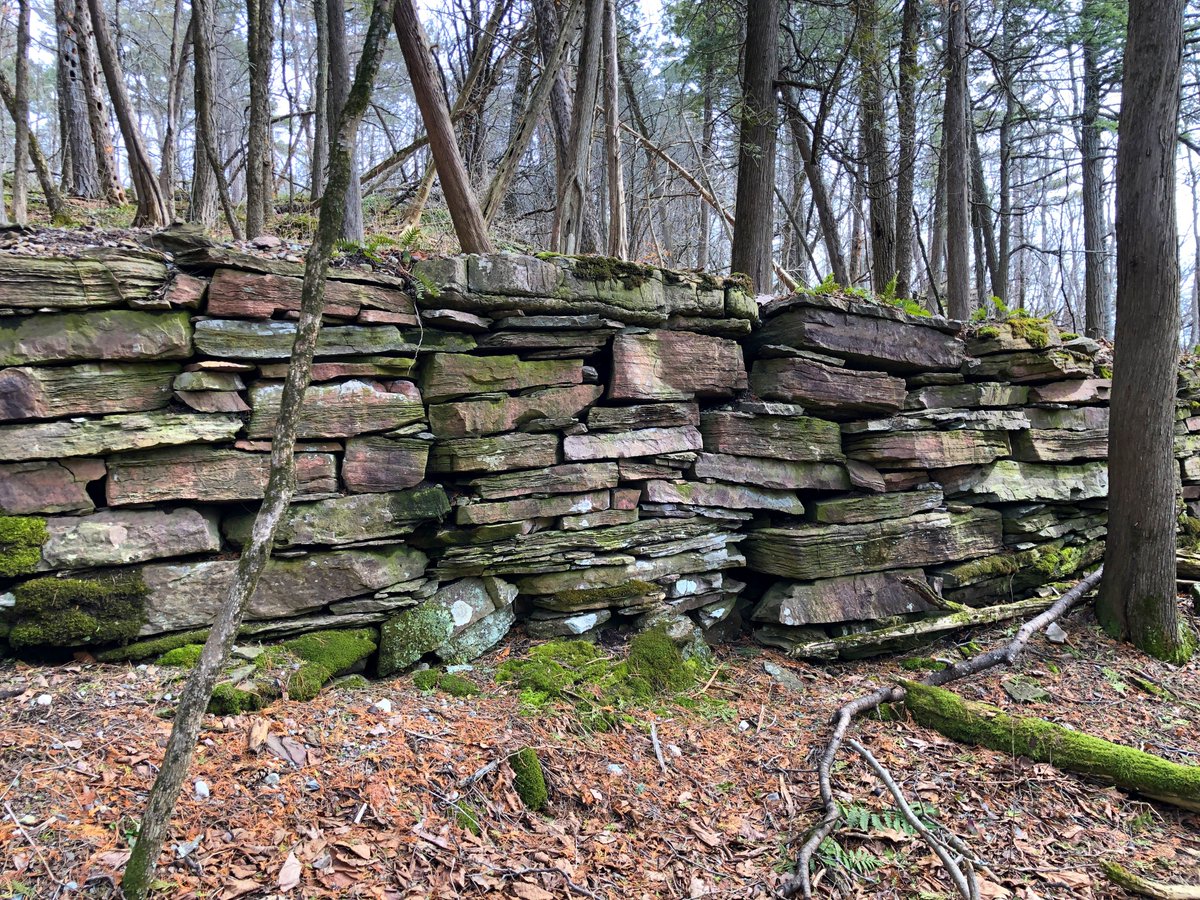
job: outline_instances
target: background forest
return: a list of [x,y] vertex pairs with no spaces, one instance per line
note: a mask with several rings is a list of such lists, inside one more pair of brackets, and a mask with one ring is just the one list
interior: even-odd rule
[[[367,9],[341,0],[203,0],[77,0],[0,2],[0,55],[5,105],[19,119],[24,98],[42,176],[67,197],[60,221],[127,224],[142,158],[162,196],[164,216],[225,228],[214,170],[198,136],[211,123],[212,154],[247,237],[265,231],[298,241],[311,236],[324,166],[331,102],[344,95],[366,26]],[[420,7],[465,168],[498,247],[549,248],[569,150],[573,96],[582,84],[597,97],[590,150],[582,164],[583,230],[578,248],[678,267],[728,270],[737,167],[746,6],[737,0],[615,2],[615,48],[583,38],[586,3],[549,0],[436,0]],[[776,272],[801,284],[837,283],[918,300],[933,312],[944,307],[946,216],[943,140],[946,6],[918,0],[814,0],[781,4],[774,223]],[[1125,7],[1114,0],[1001,0],[967,5],[968,150],[973,304],[987,308],[993,295],[1082,334],[1110,336],[1113,287],[1112,190]],[[391,40],[356,148],[363,224],[356,223],[353,184],[346,238],[379,243],[380,234],[418,250],[457,250],[401,47]],[[1200,343],[1200,282],[1191,261],[1200,255],[1198,146],[1187,133],[1200,114],[1195,38],[1186,39],[1178,168],[1184,287],[1181,343]],[[92,32],[93,11],[104,15],[143,150],[131,152]],[[0,120],[0,170],[12,188],[14,117]],[[29,16],[27,98],[16,94],[21,15]],[[261,170],[269,201],[246,206]],[[626,247],[615,242],[614,215],[625,221]],[[252,139],[269,115],[265,153]],[[616,97],[616,118],[603,113],[608,97]],[[44,216],[39,191],[30,216]]]

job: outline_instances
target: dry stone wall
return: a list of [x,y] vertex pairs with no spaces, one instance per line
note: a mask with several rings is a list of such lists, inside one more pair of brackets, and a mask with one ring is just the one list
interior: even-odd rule
[[[595,259],[495,255],[420,261],[406,279],[357,268],[336,268],[300,429],[297,499],[279,529],[275,553],[251,605],[245,632],[264,639],[329,628],[379,628],[375,671],[389,675],[433,654],[444,660],[470,659],[493,645],[519,620],[533,637],[593,635],[608,627],[661,625],[680,642],[722,639],[750,624],[761,641],[785,647],[930,610],[921,582],[953,601],[982,606],[1028,595],[1100,558],[1105,527],[1107,376],[1099,345],[1027,320],[987,325],[964,336],[958,323],[910,316],[890,306],[826,296],[792,296],[759,309],[738,282]],[[139,642],[205,628],[222,598],[266,484],[270,448],[300,295],[299,265],[205,246],[180,252],[92,250],[74,259],[0,256],[0,631],[11,651],[41,653],[87,648],[117,656],[160,644]],[[1184,386],[1179,443],[1185,497],[1200,499],[1200,471],[1189,404],[1200,388]]]

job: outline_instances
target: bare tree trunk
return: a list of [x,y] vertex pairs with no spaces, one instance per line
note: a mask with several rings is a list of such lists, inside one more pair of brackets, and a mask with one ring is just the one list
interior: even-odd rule
[[[195,144],[193,152],[193,172],[191,196],[188,213],[188,221],[199,224],[207,230],[216,226],[219,183],[218,175],[219,163],[215,167],[210,160],[217,157],[215,142],[215,128],[212,99],[214,90],[211,56],[214,26],[212,0],[192,0],[191,29],[194,61],[193,98],[195,113]],[[234,218],[234,233],[241,233]]]
[[936,166],[935,189],[929,239],[931,291],[937,291],[942,282],[944,272],[945,254],[946,210],[946,183],[945,144],[943,135],[943,142],[936,152]]
[[979,228],[984,261],[992,288],[992,295],[999,296],[999,274],[992,206],[985,179],[977,131],[973,120],[969,120],[970,149],[972,172],[972,206],[973,216]]
[[[325,0],[327,15],[327,29],[329,52],[329,86],[327,102],[330,132],[335,128],[350,89],[351,69],[346,28],[346,12],[343,0]],[[342,240],[360,243],[364,238],[363,216],[360,179],[357,164],[352,159],[350,181],[345,200],[346,207],[342,221]]]
[[314,78],[314,130],[311,168],[310,199],[315,202],[323,193],[329,141],[329,125],[328,102],[330,67],[327,0],[313,0],[316,40],[316,72]]
[[[714,134],[714,104],[713,99],[714,63],[710,60],[706,67],[702,83],[703,99],[699,168],[705,169],[712,155],[712,146]],[[709,266],[711,231],[712,225],[709,205],[701,199],[698,210],[699,222],[696,262],[697,269],[705,271]]]
[[268,228],[273,206],[273,156],[271,144],[270,101],[273,36],[273,0],[247,0],[247,44],[248,48],[250,100],[246,157],[246,236],[253,239]]
[[310,379],[315,348],[320,330],[329,260],[339,233],[358,127],[367,108],[388,32],[391,0],[378,0],[374,7],[354,83],[336,131],[330,159],[328,185],[321,207],[317,234],[307,253],[300,311],[272,447],[270,473],[264,498],[236,571],[197,664],[182,693],[162,763],[141,821],[141,828],[121,884],[126,900],[144,900],[153,882],[158,857],[169,829],[170,819],[195,748],[203,718],[219,673],[228,659],[247,607],[271,554],[275,531],[295,492],[295,446],[302,401]]
[[777,109],[775,83],[778,71],[779,19],[779,0],[749,0],[747,8],[745,62],[742,89],[742,109],[739,126],[739,154],[731,267],[732,271],[747,274],[757,292],[768,293],[772,286],[772,242],[774,234],[774,188]]
[[966,0],[949,0],[947,35],[947,78],[944,117],[944,164],[946,175],[947,229],[946,233],[947,307],[950,317],[961,320],[969,319],[972,311],[970,279],[970,245],[969,184],[970,166],[967,133]]
[[1012,84],[1013,76],[1011,62],[1011,40],[1009,34],[1010,0],[1001,0],[1001,43],[1002,89],[1004,93],[1004,109],[998,134],[999,152],[999,220],[997,250],[996,281],[992,292],[1007,303],[1011,302],[1009,287],[1011,263],[1012,173],[1013,156],[1012,133],[1017,107]]
[[855,0],[857,35],[855,47],[860,67],[859,81],[867,198],[869,205],[873,286],[876,293],[881,295],[896,274],[896,206],[891,191],[892,179],[888,159],[888,148],[885,130],[885,109],[881,79],[887,76],[887,66],[879,36],[879,11],[876,0]]
[[[88,105],[78,43],[80,36],[75,23],[76,16],[74,0],[55,0],[56,31],[58,51],[59,104],[64,124],[63,135],[64,149],[70,158],[69,175],[64,186],[68,193],[81,198],[96,199],[102,196],[102,188],[97,167],[96,151],[88,115]],[[69,173],[64,165],[64,176]]]
[[1176,581],[1176,509],[1179,468],[1173,454],[1178,355],[1179,307],[1175,170],[1185,0],[1131,0],[1129,11],[1117,153],[1117,304],[1115,358],[1109,441],[1110,492],[1105,574],[1097,602],[1097,616],[1110,635],[1131,642],[1152,656],[1178,664],[1190,658],[1196,637],[1179,617]]
[[[484,217],[490,224],[492,220],[488,213],[488,202],[500,171],[500,167],[504,164],[515,141],[522,132],[527,96],[531,105],[533,100],[530,89],[533,78],[533,60],[535,49],[535,41],[531,33],[528,39],[521,44],[519,49],[520,57],[517,65],[510,106],[506,149],[490,179],[483,203]],[[502,197],[501,204],[509,216],[516,216],[520,208],[517,195],[505,191]],[[520,151],[523,156],[527,144]]]
[[[551,118],[555,141],[556,155],[556,192],[561,192],[566,180],[566,164],[571,126],[571,100],[566,78],[561,66],[552,81],[550,100]],[[574,27],[569,27],[566,18],[560,23],[554,0],[531,0],[536,22],[536,32],[542,59],[549,60],[560,41],[560,33],[565,34],[566,46],[571,46]]]
[[1096,0],[1087,0],[1083,6],[1080,24],[1083,49],[1083,102],[1079,133],[1082,162],[1082,197],[1084,238],[1085,332],[1088,337],[1103,338],[1108,336],[1105,259],[1103,164],[1099,120],[1101,98],[1100,39],[1096,32],[1100,15]]
[[118,177],[115,159],[114,141],[108,118],[96,49],[92,15],[88,0],[76,0],[75,21],[77,25],[77,45],[99,178],[107,201],[111,204],[122,205],[126,202],[125,192]]
[[112,38],[99,0],[88,0],[98,55],[121,131],[128,156],[131,174],[137,194],[137,210],[134,220],[135,227],[155,227],[165,225],[168,221],[163,197],[154,171],[153,164],[138,126],[136,114],[127,91],[115,44]]
[[28,215],[27,205],[30,131],[29,127],[28,70],[28,50],[30,39],[30,9],[29,0],[18,0],[18,18],[16,43],[14,109],[13,115],[15,128],[14,153],[14,172],[12,188],[12,218],[15,224],[22,226],[27,225]]
[[902,18],[898,64],[899,72],[897,107],[899,157],[898,164],[895,226],[896,248],[896,297],[907,298],[912,296],[912,269],[914,234],[913,202],[916,161],[916,120],[917,112],[916,93],[917,81],[920,77],[918,50],[920,15],[919,0],[903,0]]
[[175,0],[172,19],[172,37],[167,71],[168,89],[165,132],[162,143],[159,180],[168,222],[175,220],[176,143],[176,134],[179,124],[180,104],[183,88],[183,76],[186,66],[190,28],[183,24],[183,0]]
[[466,172],[457,144],[452,121],[443,90],[436,74],[430,49],[413,0],[397,0],[393,14],[396,34],[407,66],[415,97],[423,119],[442,188],[461,248],[464,253],[491,253],[493,249],[485,221]]
[[585,6],[584,27],[578,62],[575,89],[571,113],[571,129],[566,150],[564,180],[558,193],[552,232],[552,242],[559,253],[574,254],[581,252],[585,212],[590,191],[590,154],[592,142],[592,129],[598,92],[603,23],[604,0],[583,0]]
[[1189,181],[1192,197],[1192,218],[1194,254],[1190,317],[1190,346],[1193,353],[1200,344],[1200,189],[1200,174],[1195,167],[1194,157],[1188,154]]
[[197,113],[197,161],[205,163],[199,169],[193,186],[199,184],[201,170],[205,179],[211,179],[212,184],[198,200],[194,191],[195,216],[190,220],[201,222],[206,228],[215,225],[215,210],[209,211],[214,202],[212,195],[214,191],[219,199],[232,235],[238,241],[243,235],[230,195],[230,191],[223,164],[217,150],[213,120],[212,94],[214,81],[211,54],[212,45],[211,38],[214,22],[215,0],[192,0],[193,7],[195,76],[194,80],[195,102]]
[[507,195],[521,158],[527,150],[534,134],[539,119],[554,94],[570,42],[570,37],[577,25],[582,8],[582,0],[572,0],[568,7],[556,42],[548,55],[543,55],[541,73],[517,128],[511,136],[504,154],[497,166],[483,203],[483,214],[486,222],[491,222],[500,204]]
[[[66,211],[65,202],[35,133],[31,129],[28,133],[28,154],[42,189],[52,221],[58,221]],[[0,71],[0,96],[15,125],[18,117],[15,92],[2,71]]]
[[604,88],[606,160],[609,203],[608,256],[625,259],[629,254],[624,182],[620,152],[619,117],[619,70],[617,46],[617,22],[615,0],[605,0],[603,40],[605,75]]

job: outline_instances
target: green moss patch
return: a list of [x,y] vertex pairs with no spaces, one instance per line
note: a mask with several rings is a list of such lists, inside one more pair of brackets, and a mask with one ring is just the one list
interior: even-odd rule
[[626,289],[635,290],[651,280],[654,272],[653,268],[617,258],[600,256],[583,256],[573,259],[573,273],[579,278],[596,281],[620,282]]
[[11,627],[8,639],[14,649],[120,643],[127,642],[137,635],[145,621],[144,600],[147,589],[139,574],[120,574],[85,578],[37,578],[18,585],[13,590],[15,602],[10,614]]
[[420,689],[426,691],[440,690],[454,697],[463,698],[474,696],[480,693],[478,688],[471,680],[456,674],[441,672],[435,669],[426,669],[413,674],[413,684]]
[[602,608],[618,605],[623,601],[639,599],[659,589],[657,585],[643,580],[634,579],[623,583],[592,588],[562,590],[555,594],[555,599],[563,608],[584,610],[594,608]]
[[36,517],[0,516],[0,577],[13,577],[33,573],[41,560],[41,548],[49,538],[45,519]]
[[256,692],[244,690],[230,683],[225,683],[215,686],[208,708],[209,712],[219,715],[236,715],[260,709],[269,701],[262,695]]
[[188,644],[173,649],[161,655],[156,661],[158,665],[186,669],[192,669],[198,664],[204,645],[200,644]]
[[479,837],[482,833],[483,816],[478,807],[465,801],[460,800],[452,804],[456,825]]
[[514,684],[519,690],[522,703],[530,710],[537,710],[559,701],[570,703],[579,722],[588,730],[609,730],[621,721],[627,710],[651,705],[657,699],[677,695],[695,684],[703,665],[698,660],[684,660],[679,650],[661,629],[653,629],[633,638],[627,660],[614,660],[594,645],[585,641],[557,640],[534,646],[525,658],[508,660],[497,669],[496,681]]
[[343,631],[333,630],[312,632],[284,642],[281,646],[283,651],[298,660],[300,664],[287,681],[288,696],[293,700],[311,700],[332,677],[348,670],[369,657],[377,649],[376,632],[371,628]]
[[507,761],[514,772],[514,788],[527,808],[533,811],[539,811],[548,803],[548,790],[540,760],[534,748],[526,747],[511,755]]
[[161,656],[175,649],[192,644],[203,644],[207,639],[210,629],[198,629],[133,642],[98,653],[96,656],[99,661],[110,663],[116,662],[139,661]]
[[424,654],[431,652],[449,640],[454,630],[453,618],[447,609],[434,603],[427,603],[402,612],[384,623],[381,628],[376,671],[379,676],[387,676],[403,670],[418,662]]

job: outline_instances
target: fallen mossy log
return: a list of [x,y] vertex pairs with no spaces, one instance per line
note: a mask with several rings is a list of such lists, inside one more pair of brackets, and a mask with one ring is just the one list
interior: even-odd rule
[[[979,608],[962,607],[941,615],[891,624],[881,628],[800,643],[791,643],[785,648],[788,656],[795,658],[852,659],[889,652],[908,642],[933,638],[943,634],[971,627],[996,623],[1043,611],[1054,605],[1055,599],[1032,598],[1005,604]],[[764,640],[770,644],[769,636],[764,635]]]
[[1102,860],[1101,866],[1109,880],[1115,884],[1131,892],[1158,900],[1200,900],[1200,886],[1179,886],[1162,883],[1133,874],[1115,862]]
[[1152,799],[1190,810],[1200,811],[1200,767],[1182,765],[1038,718],[1012,716],[989,704],[965,700],[953,692],[927,684],[905,681],[904,703],[916,721],[955,740],[1021,756],[1050,764],[1061,770],[1094,778]]

